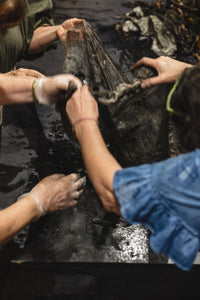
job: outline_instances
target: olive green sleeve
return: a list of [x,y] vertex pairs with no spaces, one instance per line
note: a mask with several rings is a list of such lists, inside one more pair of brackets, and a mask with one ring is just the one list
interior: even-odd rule
[[[22,54],[22,58],[29,59],[33,59],[43,54],[43,51],[39,54],[35,55],[27,55],[27,51],[31,42],[33,36],[34,30],[40,26],[45,25],[50,25],[50,26],[54,25],[52,14],[53,5],[51,0],[41,0],[37,1],[33,0],[26,0],[27,8],[27,13],[24,19],[20,25],[20,28],[24,43],[23,44]],[[57,44],[53,44],[51,47],[55,48]]]

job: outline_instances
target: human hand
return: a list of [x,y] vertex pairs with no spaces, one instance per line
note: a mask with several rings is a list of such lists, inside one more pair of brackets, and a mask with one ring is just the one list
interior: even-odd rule
[[19,69],[8,72],[3,75],[9,75],[7,76],[13,75],[11,76],[27,77],[27,76],[37,78],[45,77],[45,75],[35,70],[22,68],[19,68]]
[[82,89],[77,90],[67,102],[66,105],[66,112],[69,118],[72,125],[72,128],[80,120],[88,120],[86,119],[98,120],[99,114],[97,102],[92,95],[88,86],[84,85],[80,88]]
[[140,66],[145,65],[152,67],[156,69],[158,73],[158,76],[155,76],[144,80],[141,84],[142,88],[147,88],[157,84],[175,82],[177,79],[180,73],[184,71],[187,67],[191,66],[191,65],[165,56],[161,56],[155,59],[144,57],[137,62],[133,65],[132,70],[133,70]]
[[83,191],[83,188],[86,182],[86,178],[84,177],[80,178],[78,174],[71,174],[67,176],[60,174],[55,174],[45,178],[32,189],[28,194],[33,197],[36,202],[41,215],[43,215],[49,212],[66,209],[67,208],[76,205],[79,197]]
[[81,81],[76,77],[70,74],[66,75],[62,74],[63,75],[58,75],[50,77],[40,78],[33,83],[33,91],[37,102],[41,104],[48,105],[56,103],[56,102],[68,89],[70,82],[74,84],[75,88],[80,89],[82,85]]
[[56,32],[58,37],[62,41],[66,40],[68,30],[73,29],[71,28],[82,22],[82,19],[74,18],[70,18],[72,19],[67,20],[61,24],[58,28]]

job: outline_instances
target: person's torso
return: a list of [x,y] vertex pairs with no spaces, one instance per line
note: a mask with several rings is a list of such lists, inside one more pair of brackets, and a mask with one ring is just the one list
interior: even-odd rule
[[20,26],[16,26],[8,30],[7,34],[0,39],[0,71],[1,73],[5,73],[13,69],[17,61],[20,57],[22,52],[23,46],[23,38],[20,31]]

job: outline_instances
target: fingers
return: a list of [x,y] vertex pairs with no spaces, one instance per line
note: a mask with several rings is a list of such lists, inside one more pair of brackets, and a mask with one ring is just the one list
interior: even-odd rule
[[76,187],[78,190],[84,187],[86,183],[86,177],[85,176],[81,178],[76,182]]
[[82,96],[83,99],[88,100],[89,98],[93,98],[94,101],[96,102],[96,101],[91,92],[92,92],[92,90],[87,84],[83,84],[80,89],[73,94],[72,98],[75,97],[75,98],[79,97],[78,99]]
[[91,93],[90,89],[87,85],[83,85],[79,90],[75,91],[71,97],[66,104],[66,113],[67,113],[69,117],[73,119],[72,121],[77,121],[73,118],[78,119],[87,116],[93,116],[94,112],[97,117],[98,117],[98,112],[97,103],[95,99]]
[[67,80],[70,82],[68,83],[72,82],[73,82],[73,83],[76,87],[79,91],[80,90],[82,86],[82,84],[80,80],[76,77],[72,75],[67,75]]
[[83,192],[83,190],[78,190],[80,191],[75,191],[73,195],[73,199],[76,200],[78,199]]
[[76,23],[79,23],[83,21],[83,19],[75,18],[71,18],[70,20]]
[[65,181],[66,183],[67,188],[72,192],[82,190],[86,183],[86,178],[85,176],[80,178],[79,174],[71,174],[62,178],[62,181]]
[[84,20],[82,19],[76,18],[72,18],[68,20],[65,22],[69,22],[71,24],[77,24],[82,22]]
[[51,175],[47,177],[46,178],[46,179],[50,179],[57,180],[66,176],[63,174],[54,174],[52,175]]
[[81,81],[76,77],[73,75],[70,74],[66,75],[57,75],[54,77],[57,83],[58,88],[61,90],[67,90],[69,86],[69,83],[72,82],[73,82],[73,83],[78,90],[80,90],[82,85]]
[[83,84],[85,85],[82,85],[82,89],[81,90],[83,93],[85,95],[89,93],[91,95],[92,90],[87,84]]
[[65,21],[62,25],[66,30],[67,30],[77,24],[82,22],[83,20],[84,19],[72,18],[70,19]]
[[161,84],[163,82],[161,78],[158,76],[154,77],[152,77],[145,80],[141,83],[141,87],[144,89],[148,88],[157,84]]
[[45,181],[46,185],[48,181],[50,184],[52,180],[53,181],[57,181],[59,182],[62,178],[62,182],[63,181],[69,184],[75,183],[80,181],[80,185],[81,184],[82,180],[84,185],[84,181],[81,177],[81,181],[80,179],[80,175],[77,173],[73,173],[71,174],[66,176],[65,174],[54,174],[46,177],[41,181]]
[[77,173],[73,173],[69,175],[63,177],[62,180],[64,182],[66,182],[66,185],[71,186],[69,185],[74,184],[79,181],[80,177],[81,176]]
[[68,30],[72,29],[76,25],[82,22],[84,20],[76,18],[72,18],[68,20],[67,20],[61,24],[58,28],[56,32],[57,32],[57,35],[62,42],[66,41],[67,35]]
[[151,78],[149,78],[144,80],[142,84],[141,83],[142,88],[146,88],[155,85],[163,83],[175,82],[178,76],[188,65],[184,63],[165,56],[161,56],[155,59],[144,57],[142,59],[135,63],[135,64],[132,68],[132,70],[142,65],[150,66],[151,67],[155,68],[158,74],[159,75]]
[[139,67],[140,66],[145,65],[150,66],[155,68],[157,67],[157,63],[156,59],[153,59],[148,57],[144,57],[138,61],[132,66],[131,70],[133,70]]
[[72,96],[73,99],[73,97],[75,98],[80,97],[80,94],[84,96],[84,98],[88,96],[88,95],[91,96],[92,96],[91,92],[91,88],[86,84],[83,84],[82,86],[82,83],[80,88],[78,88]]
[[68,198],[64,205],[61,209],[66,209],[70,207],[72,207],[76,205],[77,205],[79,197],[80,197],[83,192],[83,189],[82,189],[78,191],[73,191],[75,192],[71,193],[70,197],[69,195]]
[[67,205],[65,206],[67,207],[63,207],[66,209],[71,207],[75,207],[73,206],[77,205],[78,201],[74,200],[73,200]]
[[79,178],[79,175],[77,174],[71,174],[67,176],[66,176],[60,180],[62,180],[62,182],[65,182],[65,186],[66,192],[64,195],[62,203],[63,203],[61,207],[60,205],[60,209],[65,209],[69,207],[71,207],[77,204],[79,198],[83,192],[84,185],[86,184],[86,179],[85,177]]
[[76,89],[80,89],[82,85],[81,81],[76,77],[70,74],[68,75],[60,74],[62,75],[56,75],[51,77],[41,78],[37,79],[37,80],[34,85],[34,94],[36,99],[39,104],[48,105],[54,104],[62,95],[62,94],[68,90],[70,82],[74,82],[73,83]]
[[29,194],[33,197],[36,203],[41,215],[58,210],[66,209],[67,207],[71,207],[77,204],[78,199],[82,193],[84,186],[86,182],[86,177],[80,177],[79,173],[74,173],[66,176],[63,174],[54,174],[49,176],[45,178],[36,186],[31,190]]

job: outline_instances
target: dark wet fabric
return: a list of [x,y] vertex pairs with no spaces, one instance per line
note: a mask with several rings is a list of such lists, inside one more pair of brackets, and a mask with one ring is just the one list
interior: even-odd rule
[[[86,81],[93,90],[94,96],[99,104],[100,114],[99,121],[101,131],[106,142],[109,146],[109,149],[123,167],[162,160],[168,157],[168,115],[166,109],[166,99],[169,88],[168,84],[161,87],[154,87],[145,91],[141,90],[140,83],[141,79],[149,76],[148,68],[144,67],[134,74],[131,83],[120,71],[109,55],[95,31],[89,23],[85,21],[67,32],[67,39],[64,43],[64,54],[63,73],[75,75],[84,82]],[[71,131],[71,126],[65,112],[65,103],[62,101],[58,103],[57,107],[61,114],[66,132],[68,136],[73,138]]]

